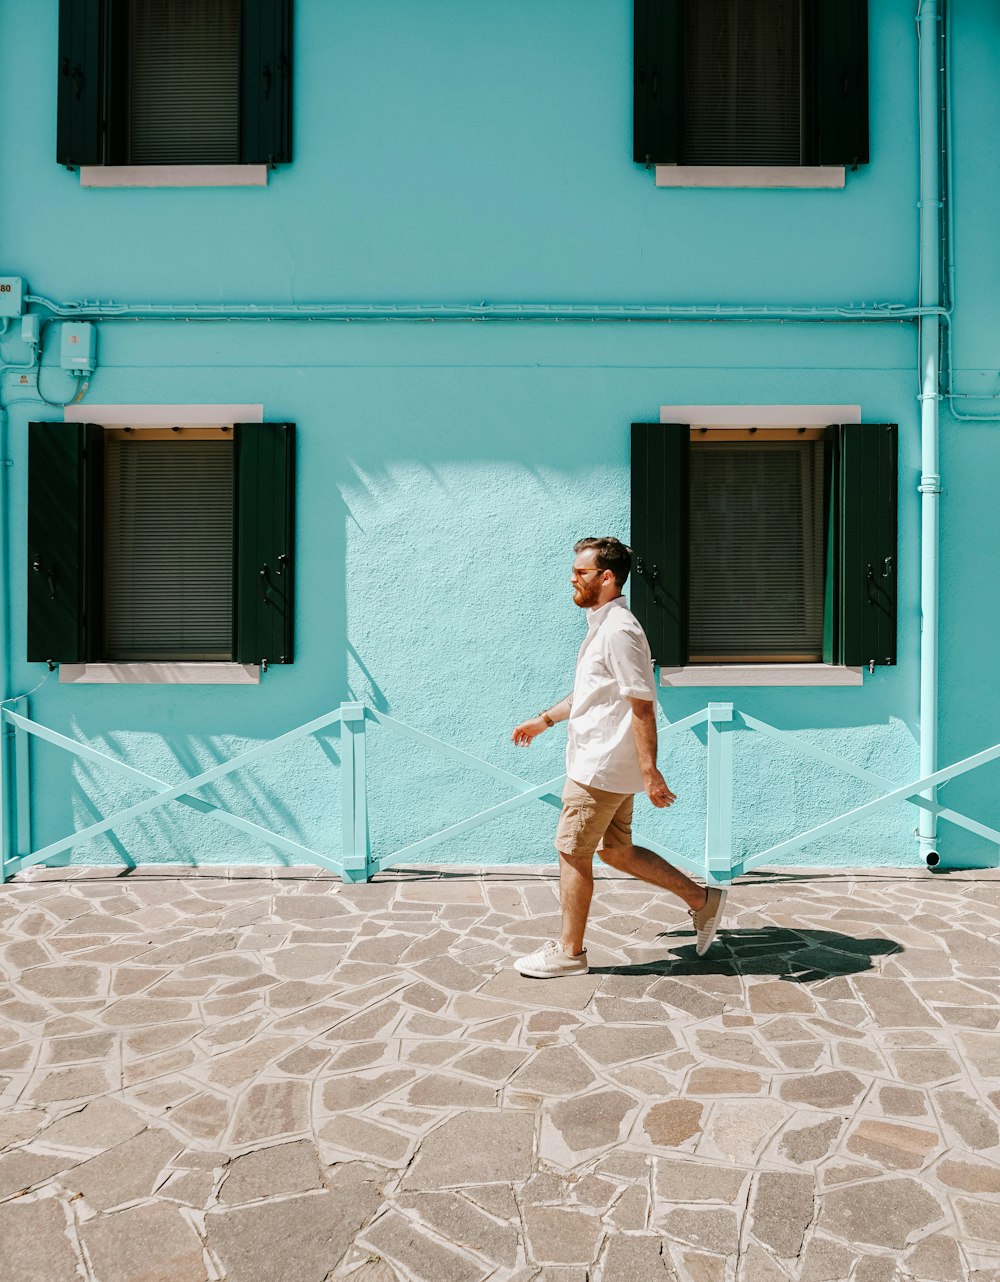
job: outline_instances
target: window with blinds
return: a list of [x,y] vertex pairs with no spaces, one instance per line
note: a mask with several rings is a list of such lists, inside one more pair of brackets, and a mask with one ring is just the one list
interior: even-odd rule
[[823,657],[824,567],[824,487],[823,441],[810,440],[690,442],[690,502],[688,632],[690,663],[754,662],[817,662]]
[[680,139],[680,163],[691,165],[797,165],[802,161],[801,114],[803,78],[801,0],[685,0],[683,11],[683,90]]
[[230,660],[233,652],[233,531],[234,457],[231,439],[162,440],[109,433],[105,443],[105,631],[107,659],[123,661],[188,660]]
[[224,164],[240,161],[240,0],[129,0],[128,23],[128,162],[134,164]]
[[56,152],[59,163],[70,167],[195,165],[280,165],[292,161],[293,0],[58,0],[59,17]]

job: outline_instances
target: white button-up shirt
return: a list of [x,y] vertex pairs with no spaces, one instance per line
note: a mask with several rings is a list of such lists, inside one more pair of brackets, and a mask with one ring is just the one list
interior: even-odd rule
[[633,730],[629,697],[655,701],[656,696],[650,647],[641,626],[629,609],[623,595],[588,613],[588,632],[579,651],[568,730],[566,762],[568,778],[603,790],[624,793],[641,792],[644,787]]

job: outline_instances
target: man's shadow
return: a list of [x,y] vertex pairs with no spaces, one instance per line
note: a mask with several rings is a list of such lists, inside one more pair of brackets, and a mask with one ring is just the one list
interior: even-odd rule
[[901,943],[887,938],[857,939],[835,931],[808,929],[796,930],[772,926],[759,929],[723,929],[703,957],[696,956],[692,930],[660,932],[658,939],[679,941],[670,950],[672,957],[645,963],[590,967],[590,973],[625,975],[662,975],[676,978],[685,975],[771,976],[787,982],[812,983],[833,977],[864,972],[875,968],[875,959],[903,951]]

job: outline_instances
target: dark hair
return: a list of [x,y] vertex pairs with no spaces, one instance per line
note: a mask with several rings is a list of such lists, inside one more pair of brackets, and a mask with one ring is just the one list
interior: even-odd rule
[[584,550],[593,549],[596,554],[596,564],[599,569],[611,571],[619,588],[624,587],[631,569],[632,550],[612,535],[602,537],[589,537],[578,540],[574,546],[574,552],[578,553]]

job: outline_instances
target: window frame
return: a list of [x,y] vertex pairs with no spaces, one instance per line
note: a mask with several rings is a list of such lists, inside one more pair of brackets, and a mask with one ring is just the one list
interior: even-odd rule
[[764,188],[843,189],[847,171],[869,163],[870,143],[868,0],[802,0],[803,53],[808,64],[809,82],[800,102],[810,124],[798,165],[693,165],[680,162],[684,95],[684,25],[683,0],[634,0],[633,161],[655,171],[655,186],[667,188]]
[[[744,433],[752,429],[779,431],[802,428],[809,430],[823,429],[831,423],[862,424],[862,407],[858,404],[835,404],[704,405],[661,405],[659,417],[660,424],[688,423],[692,432]],[[861,686],[865,671],[859,666],[824,663],[755,663],[685,664],[677,667],[659,666],[660,687],[829,686]]]
[[293,0],[241,0],[238,117],[239,160],[228,164],[121,164],[112,159],[120,142],[120,130],[113,127],[127,57],[120,34],[127,29],[123,16],[128,0],[59,0],[57,162],[69,169],[79,169],[81,187],[267,187],[269,169],[292,162]]
[[[104,528],[101,548],[103,618],[102,632],[105,662],[113,665],[150,664],[228,664],[235,662],[232,653],[234,636],[233,611],[236,583],[233,549],[235,545],[234,465],[235,459],[233,424],[194,427],[166,426],[119,427],[102,424],[104,439]],[[116,441],[131,449],[143,441],[163,442],[172,450],[182,450],[196,442],[214,442],[224,446],[229,452],[228,492],[230,528],[229,541],[223,560],[228,561],[230,600],[228,614],[229,654],[222,645],[212,654],[213,647],[200,646],[187,657],[179,653],[171,653],[171,646],[157,647],[165,653],[143,655],[139,653],[116,653],[111,639],[113,611],[111,602],[112,548],[128,548],[128,540],[114,540],[111,535],[112,519],[109,470],[111,465],[109,445]],[[136,570],[135,558],[126,551],[125,556],[130,570]],[[152,541],[162,549],[162,537],[158,534]]]
[[[234,661],[164,660],[160,661],[95,661],[80,663],[59,663],[59,682],[69,684],[261,684],[260,664],[247,664]],[[194,404],[87,404],[68,406],[64,411],[64,423],[98,421],[106,431],[129,427],[139,431],[161,432],[176,426],[214,430],[239,422],[264,423],[264,404]]]
[[[808,441],[820,446],[819,455],[813,454],[814,464],[819,463],[814,479],[819,483],[820,493],[819,511],[822,511],[823,463],[822,447],[825,435],[825,429],[810,426],[798,425],[791,427],[754,426],[741,428],[692,425],[689,429],[689,487],[693,484],[691,469],[695,447],[727,442],[765,448],[770,444],[780,442],[802,443]],[[814,654],[755,655],[748,646],[746,653],[727,657],[689,657],[689,666],[701,668],[773,665],[784,666],[804,666],[822,661],[823,635],[822,619],[820,619],[819,644]],[[693,581],[695,577],[689,568],[688,590],[689,612],[693,610]],[[689,552],[689,565],[698,563],[698,557]],[[823,571],[819,580],[819,596],[823,595]],[[819,544],[819,554],[822,561],[822,538]],[[690,536],[692,545],[694,540],[693,529]],[[689,629],[693,629],[689,613]],[[693,645],[689,632],[689,646]]]

